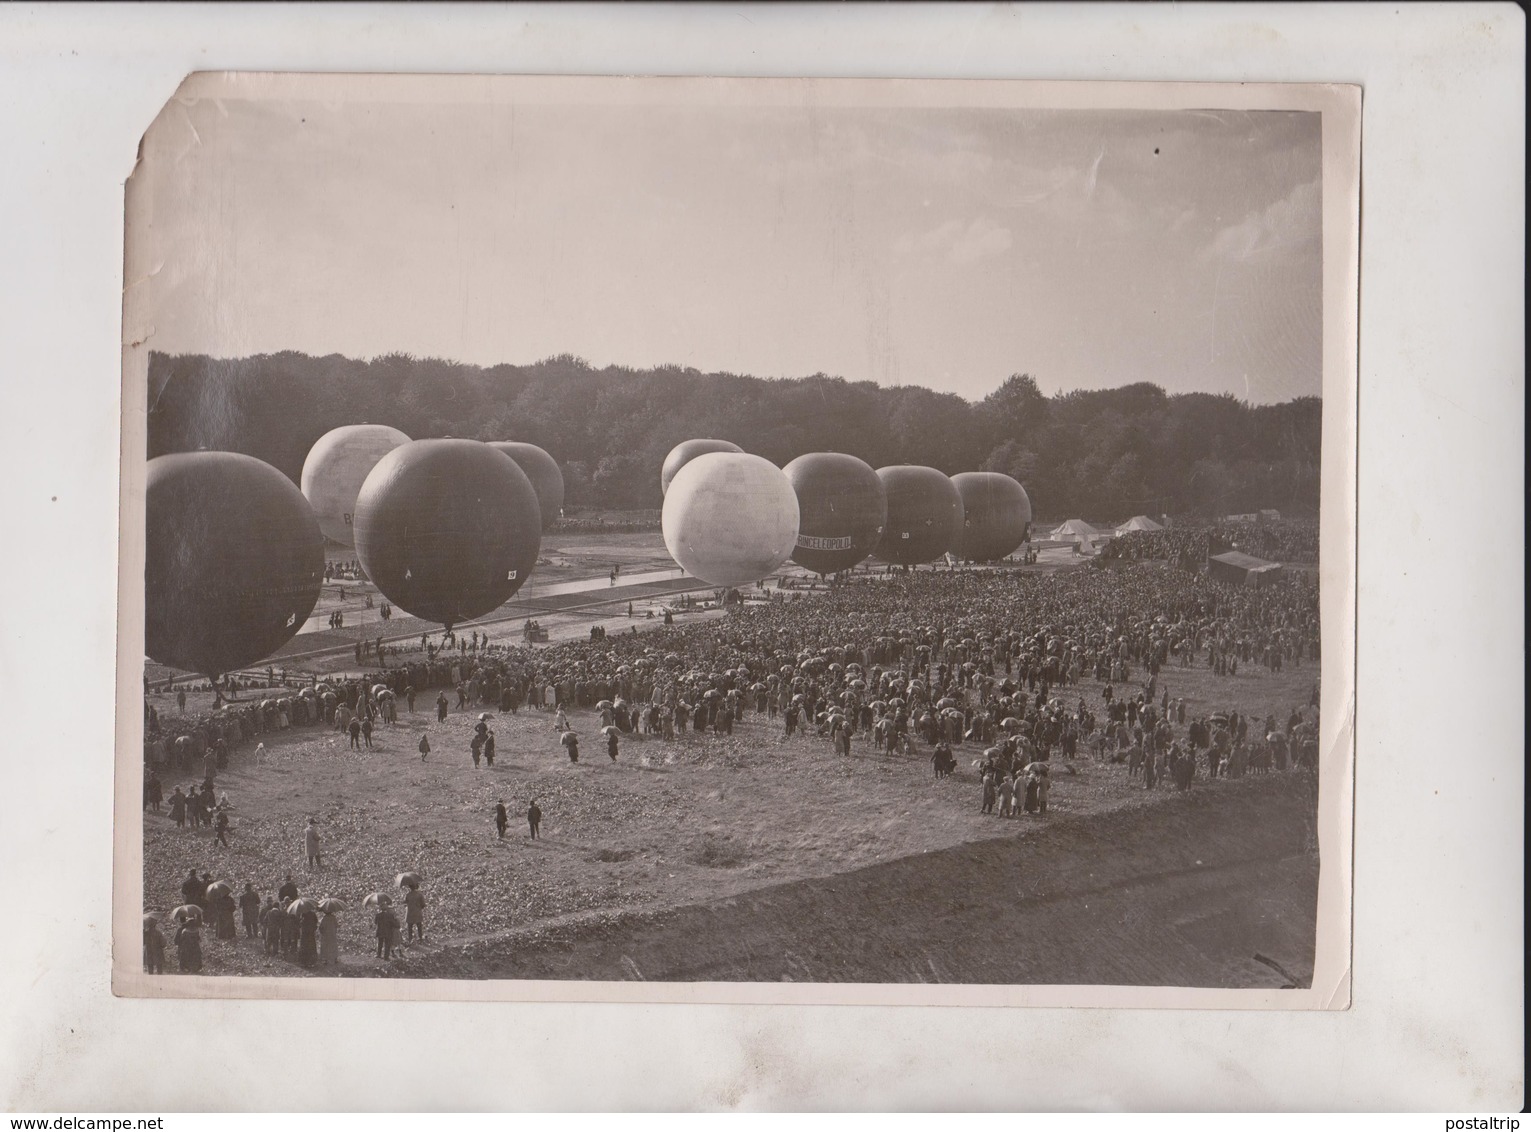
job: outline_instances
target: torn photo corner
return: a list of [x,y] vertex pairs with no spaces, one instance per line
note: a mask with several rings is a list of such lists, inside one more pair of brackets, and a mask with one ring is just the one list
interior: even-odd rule
[[1334,1010],[1350,1005],[1360,89],[1341,85],[201,73],[188,78],[149,127],[127,186],[112,987],[132,997],[1062,1006]]

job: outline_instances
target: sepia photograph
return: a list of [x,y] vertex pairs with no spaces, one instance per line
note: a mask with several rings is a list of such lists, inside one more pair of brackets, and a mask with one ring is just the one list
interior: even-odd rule
[[124,996],[489,998],[1345,1008],[1349,1004],[1359,92],[1336,86],[202,73],[189,78],[146,132],[126,191],[119,679],[113,988]]

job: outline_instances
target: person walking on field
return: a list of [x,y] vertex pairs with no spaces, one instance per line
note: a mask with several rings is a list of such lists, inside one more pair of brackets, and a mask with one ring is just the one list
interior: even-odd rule
[[437,714],[438,722],[443,722],[446,720],[448,711],[448,700],[444,691],[438,694],[437,703]]
[[567,751],[571,763],[578,763],[579,753],[577,735],[571,730],[562,732],[561,741]]
[[491,768],[494,766],[495,746],[495,737],[492,730],[487,733],[484,743],[484,756],[487,767]]
[[220,809],[217,814],[215,829],[215,842],[227,848],[229,844],[227,836],[230,825],[228,816],[226,811]]
[[309,818],[304,831],[304,842],[307,864],[310,871],[322,870],[322,860],[320,852],[320,835],[313,819]]
[[539,835],[539,828],[542,816],[542,814],[534,799],[532,800],[527,813],[530,831],[530,835],[532,839],[538,839]]
[[252,882],[247,882],[244,891],[239,898],[239,906],[247,939],[257,937],[260,908],[260,899],[258,894],[254,891]]
[[406,915],[406,941],[414,941],[418,932],[418,938],[423,941],[423,914],[426,902],[424,897],[417,885],[410,885],[405,897]]
[[508,823],[508,813],[502,798],[497,802],[493,812],[493,818],[497,831],[499,840],[503,841]]
[[158,929],[156,920],[151,917],[146,920],[144,932],[144,958],[146,973],[164,974],[164,960],[166,945],[165,938]]
[[326,912],[319,922],[319,965],[339,967],[338,950],[338,920],[334,912]]
[[421,761],[425,762],[428,755],[431,749],[427,735],[423,734],[419,744],[419,749],[421,757]]
[[619,745],[618,734],[614,727],[608,734],[608,750],[609,758],[613,763],[617,761]]
[[1003,777],[999,785],[999,817],[1012,817],[1014,813],[1014,782],[1008,774]]
[[361,749],[360,741],[361,729],[361,724],[358,720],[353,718],[350,723],[348,729],[350,743],[348,748],[352,750],[357,750]]
[[377,944],[377,958],[392,959],[399,926],[397,917],[390,906],[382,906],[374,919]]
[[370,716],[361,721],[360,728],[362,737],[366,749],[372,749],[372,738],[373,726],[371,717]]

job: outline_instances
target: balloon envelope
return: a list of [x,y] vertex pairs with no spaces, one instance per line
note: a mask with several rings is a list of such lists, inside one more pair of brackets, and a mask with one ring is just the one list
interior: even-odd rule
[[753,582],[772,572],[790,556],[798,537],[799,509],[796,494],[784,473],[762,457],[739,453],[707,453],[692,460],[673,478],[662,509],[663,537],[672,557],[691,575],[716,586],[735,586]]
[[358,557],[368,576],[390,602],[412,616],[452,626],[489,613],[511,598],[531,573],[540,550],[541,516],[535,489],[516,463],[482,442],[460,439],[414,440],[383,457],[366,480],[358,498],[354,527]]
[[347,546],[354,546],[352,522],[358,495],[367,476],[380,459],[394,449],[411,441],[406,434],[389,426],[362,424],[333,429],[318,439],[305,460],[300,480],[302,492],[312,506],[324,537]]
[[796,492],[800,511],[799,535],[791,560],[816,573],[827,574],[849,569],[871,554],[880,539],[887,517],[886,493],[879,475],[865,462],[843,453],[808,453],[793,460],[782,469]]
[[1000,559],[1014,551],[1025,539],[1031,518],[1030,502],[1021,484],[1010,476],[991,472],[967,472],[951,477],[964,506],[964,526],[954,553],[968,561],[985,562]]
[[146,486],[145,649],[147,656],[167,666],[217,676],[266,659],[297,632],[318,601],[324,564],[323,540],[311,508],[299,489],[277,469],[252,457],[230,452],[197,452],[162,456],[148,461]]
[[887,500],[887,523],[875,554],[885,561],[900,565],[914,565],[934,560],[955,546],[960,537],[963,513],[961,497],[951,479],[933,467],[900,465],[881,468],[876,471],[884,486]]
[[544,530],[550,527],[559,519],[564,503],[565,486],[561,470],[551,455],[539,446],[522,442],[491,442],[489,446],[509,455],[529,478],[538,498]]
[[662,493],[667,494],[673,479],[686,464],[700,455],[719,452],[742,453],[742,449],[737,445],[727,441],[712,439],[691,439],[683,442],[673,448],[667,456],[662,466],[661,481]]

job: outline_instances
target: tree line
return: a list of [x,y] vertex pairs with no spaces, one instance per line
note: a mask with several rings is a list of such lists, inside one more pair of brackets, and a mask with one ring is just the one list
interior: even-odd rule
[[1026,486],[1038,518],[1117,520],[1139,513],[1206,516],[1273,508],[1299,516],[1318,513],[1322,405],[1315,396],[1272,405],[1250,405],[1230,395],[1169,394],[1151,383],[1046,396],[1028,374],[1015,374],[978,402],[915,385],[890,387],[826,376],[774,380],[670,366],[639,370],[613,366],[599,369],[566,354],[531,364],[484,367],[398,354],[366,360],[287,352],[232,360],[152,353],[149,366],[148,456],[199,449],[240,451],[269,462],[297,482],[309,447],[330,428],[363,422],[390,425],[417,439],[442,436],[532,442],[548,450],[564,469],[567,506],[607,509],[653,508],[660,506],[659,468],[671,447],[694,436],[729,440],[780,465],[805,452],[840,450],[878,467],[899,463],[931,465],[946,473],[987,469],[1012,475]]

